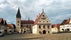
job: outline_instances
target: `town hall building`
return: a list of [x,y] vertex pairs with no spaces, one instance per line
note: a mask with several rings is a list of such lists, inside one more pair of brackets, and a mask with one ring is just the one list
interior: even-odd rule
[[42,13],[38,15],[34,23],[34,26],[32,28],[32,33],[35,34],[46,34],[51,33],[51,24],[49,20],[45,14],[43,9],[42,12]]

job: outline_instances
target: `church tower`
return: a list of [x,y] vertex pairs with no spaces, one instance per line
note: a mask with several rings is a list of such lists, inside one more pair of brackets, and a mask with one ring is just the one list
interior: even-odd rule
[[16,31],[19,33],[21,33],[21,18],[20,9],[18,7],[18,11],[16,15]]

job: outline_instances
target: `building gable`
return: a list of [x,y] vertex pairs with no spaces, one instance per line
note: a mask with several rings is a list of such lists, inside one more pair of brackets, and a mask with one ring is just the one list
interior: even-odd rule
[[41,12],[43,13],[39,14],[39,17],[38,15],[35,21],[35,24],[50,24],[50,22],[48,18],[43,11]]

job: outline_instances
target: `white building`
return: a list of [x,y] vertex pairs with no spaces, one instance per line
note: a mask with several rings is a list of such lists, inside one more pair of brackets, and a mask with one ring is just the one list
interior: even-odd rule
[[70,32],[71,30],[71,20],[70,19],[66,19],[68,20],[65,20],[61,23],[60,28],[60,32]]
[[51,30],[52,33],[58,33],[59,32],[59,28],[60,24],[53,24]]
[[37,26],[38,25],[34,25],[32,28],[32,32],[33,34],[37,34],[38,31]]
[[35,34],[46,34],[51,33],[51,27],[50,22],[44,12],[44,9],[41,14],[40,13],[38,17],[37,15],[36,21],[35,19],[34,26],[32,28],[32,33]]
[[3,18],[0,18],[0,36],[4,36],[5,32],[5,28],[7,27],[6,24],[7,24],[5,19],[4,21]]
[[69,31],[71,31],[71,24],[67,24],[63,25],[60,25],[60,32]]

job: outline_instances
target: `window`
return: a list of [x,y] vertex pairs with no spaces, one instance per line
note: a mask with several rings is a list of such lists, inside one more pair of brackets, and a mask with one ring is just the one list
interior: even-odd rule
[[43,16],[44,18],[44,15]]
[[55,28],[53,26],[52,24],[52,28]]
[[41,22],[40,20],[39,22]]
[[65,30],[63,29],[62,29],[63,31]]
[[47,22],[48,22],[48,21],[47,20]]
[[45,22],[44,20],[43,22]]
[[43,28],[45,28],[45,25],[43,25]]
[[23,25],[20,26],[23,27]]
[[43,32],[39,31],[40,34]]
[[18,23],[18,25],[19,25],[19,24]]
[[49,30],[49,25],[47,27]]
[[32,26],[30,25],[29,25],[30,27]]
[[41,28],[41,25],[39,25],[39,28]]
[[20,22],[18,21],[17,21],[18,23]]
[[43,20],[47,18],[42,18]]
[[50,33],[49,30],[48,33]]
[[69,31],[69,29],[65,30],[68,31]]

